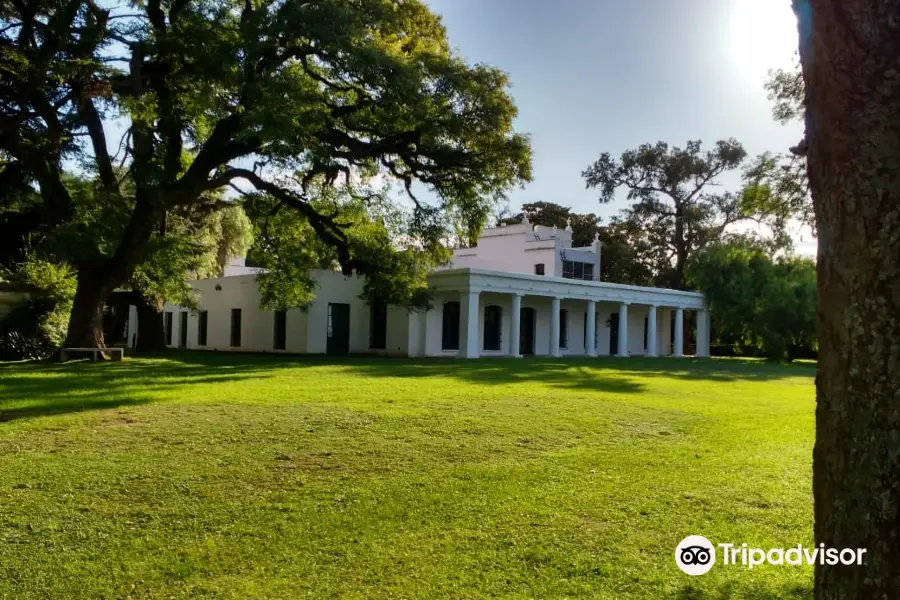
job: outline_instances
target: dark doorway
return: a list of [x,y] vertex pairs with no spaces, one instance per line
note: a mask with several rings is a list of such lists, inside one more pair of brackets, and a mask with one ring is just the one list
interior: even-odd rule
[[649,317],[645,317],[644,323],[643,344],[644,350],[647,351],[648,347],[649,322]]
[[332,355],[340,355],[349,353],[350,323],[350,304],[328,303],[327,330],[327,336],[326,353]]
[[164,319],[165,341],[165,346],[172,346],[173,326],[173,313],[170,311],[166,311]]
[[485,307],[484,316],[484,330],[483,349],[487,351],[498,351],[502,350],[502,307],[492,305]]
[[208,330],[208,311],[202,311],[199,313],[198,324],[198,346],[207,346]]
[[613,356],[618,354],[619,323],[619,313],[614,313],[610,315],[610,343],[609,354]]
[[236,308],[231,310],[231,326],[230,345],[233,347],[240,347],[242,339],[241,332],[242,334],[242,309]]
[[279,311],[274,311],[273,349],[278,350],[286,350],[286,311]]
[[442,322],[442,350],[459,350],[460,328],[460,303],[456,301],[449,301],[444,303],[443,307]]
[[522,307],[520,313],[520,335],[519,354],[524,355],[533,355],[535,344],[535,310],[530,307]]
[[187,336],[188,324],[188,312],[184,311],[180,312],[179,337],[179,348],[186,348],[188,335]]
[[372,349],[386,350],[387,320],[387,304],[380,302],[371,305],[370,310],[370,338],[369,347]]

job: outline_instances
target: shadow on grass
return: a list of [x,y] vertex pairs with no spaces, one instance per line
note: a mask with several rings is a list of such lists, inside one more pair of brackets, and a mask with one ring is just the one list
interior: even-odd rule
[[730,600],[736,598],[743,598],[757,600],[812,600],[814,596],[812,584],[803,585],[795,584],[784,586],[770,586],[758,584],[750,584],[736,585],[730,582],[712,591],[706,590],[692,584],[688,584],[679,590],[674,600]]
[[[765,380],[802,376],[814,377],[814,369],[807,365],[774,365],[757,361],[659,358],[578,358],[554,359],[535,357],[522,359],[494,358],[472,361],[453,359],[401,359],[367,356],[334,357],[299,355],[242,354],[222,352],[173,351],[164,354],[119,362],[21,363],[0,363],[0,422],[40,416],[144,404],[153,401],[152,392],[196,384],[227,383],[247,379],[272,377],[280,369],[325,366],[345,368],[348,373],[369,377],[412,378],[453,377],[465,382],[483,385],[505,385],[527,382],[541,383],[557,388],[615,393],[639,393],[646,388],[645,378],[654,377],[717,382]],[[129,387],[127,396],[116,390]]]
[[226,383],[266,376],[260,373],[240,371],[238,365],[222,365],[218,367],[188,363],[176,360],[128,361],[122,363],[77,361],[62,364],[49,362],[11,363],[0,364],[0,423],[29,418],[142,405],[154,401],[154,392],[177,388],[199,383]]

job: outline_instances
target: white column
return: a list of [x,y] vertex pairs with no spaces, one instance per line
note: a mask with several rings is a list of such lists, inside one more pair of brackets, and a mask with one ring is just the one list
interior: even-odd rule
[[647,357],[654,357],[658,356],[657,314],[659,308],[654,305],[650,305],[648,316],[647,341]]
[[461,294],[460,327],[460,346],[459,355],[464,358],[479,358],[481,345],[478,334],[479,326],[479,291],[470,291]]
[[597,357],[595,340],[596,341],[596,301],[588,301],[587,303],[585,352],[588,357]]
[[684,326],[683,309],[679,307],[675,312],[675,338],[673,344],[673,355],[676,357],[682,357],[684,349]]
[[[422,311],[419,315],[420,340],[419,341],[420,346],[418,356],[423,357],[428,356],[428,311]],[[441,333],[439,329],[437,333]]]
[[628,348],[628,303],[621,303],[619,311],[618,336],[618,343],[617,356],[622,357],[626,357],[629,355]]
[[695,357],[709,357],[710,353],[710,330],[709,311],[704,309],[697,311],[697,343]]
[[520,327],[521,309],[522,295],[516,294],[512,294],[512,305],[510,319],[510,324],[509,347],[508,354],[510,357],[521,358],[520,349]]
[[560,328],[560,298],[554,296],[551,300],[550,343],[550,355],[553,357],[561,357],[559,344]]

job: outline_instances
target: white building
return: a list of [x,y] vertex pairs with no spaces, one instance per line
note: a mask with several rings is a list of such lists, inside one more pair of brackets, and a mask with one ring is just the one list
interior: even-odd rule
[[255,278],[241,262],[231,265],[223,278],[193,281],[201,309],[197,313],[178,306],[165,306],[166,335],[169,346],[203,350],[329,354],[374,353],[414,357],[551,356],[643,355],[682,355],[685,346],[684,311],[697,311],[696,356],[709,355],[709,316],[701,293],[598,282],[601,256],[599,240],[592,247],[571,248],[572,232],[524,224],[487,229],[474,248],[456,250],[451,265],[428,276],[434,295],[433,310],[413,312],[394,306],[370,306],[360,299],[362,279],[322,270],[314,275],[319,285],[316,299],[309,307],[282,312],[262,311]]

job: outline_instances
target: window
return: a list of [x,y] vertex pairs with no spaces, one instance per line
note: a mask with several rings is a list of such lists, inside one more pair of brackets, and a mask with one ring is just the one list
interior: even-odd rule
[[562,308],[559,312],[559,322],[560,326],[559,331],[559,344],[560,348],[568,348],[568,311]]
[[208,330],[208,311],[202,311],[199,313],[198,328],[198,346],[207,346]]
[[593,273],[594,264],[564,260],[563,263],[563,278],[583,280],[594,280]]
[[386,349],[387,317],[387,303],[374,303],[370,309],[370,349]]
[[534,265],[534,274],[537,275],[545,275],[545,266],[543,263],[539,263]]
[[460,305],[457,301],[444,302],[443,309],[442,338],[442,350],[459,350]]
[[275,311],[274,316],[274,330],[273,349],[278,350],[286,350],[286,311]]
[[231,309],[231,347],[241,347],[241,321],[242,313],[241,309]]
[[502,349],[502,308],[499,306],[485,306],[484,317],[484,338],[483,342],[484,350],[489,351],[498,351]]
[[173,313],[168,311],[165,314],[164,324],[165,338],[165,345],[168,346],[172,345],[173,327]]

